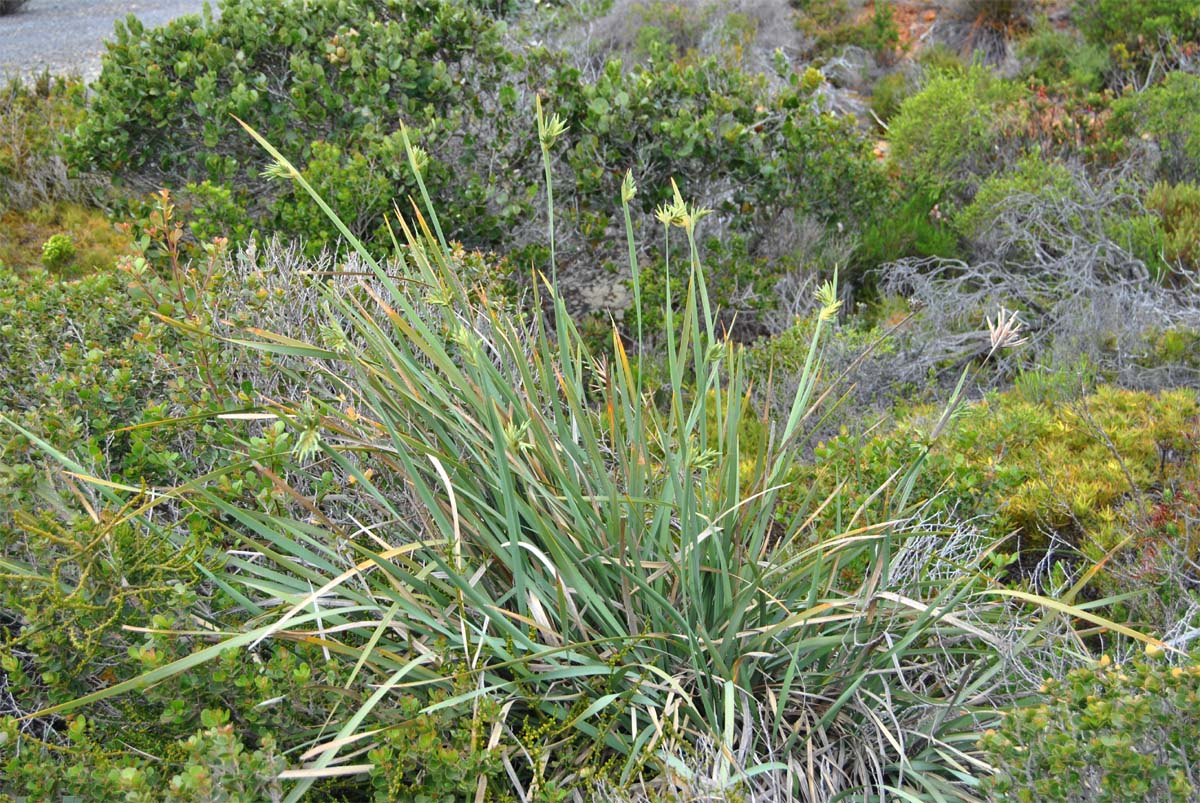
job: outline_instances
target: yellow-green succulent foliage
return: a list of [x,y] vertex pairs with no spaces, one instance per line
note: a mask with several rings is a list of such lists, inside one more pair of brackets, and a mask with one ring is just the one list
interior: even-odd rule
[[[1011,547],[1033,557],[1043,554],[1053,533],[1091,560],[1100,560],[1114,549],[1145,548],[1146,521],[1156,496],[1169,487],[1195,487],[1200,480],[1200,408],[1195,391],[1184,389],[1154,394],[1104,386],[1072,402],[1030,399],[1017,390],[994,395],[963,410],[945,439],[931,449],[927,478],[919,484],[915,502],[932,498],[935,509],[978,517],[995,538],[1016,535]],[[873,489],[914,455],[925,449],[924,436],[935,410],[919,406],[909,411],[890,431],[863,438],[844,433],[817,448],[820,465],[798,469],[797,485],[816,482],[825,491],[846,480],[851,488]],[[864,505],[863,524],[895,514],[888,492],[868,501],[869,490],[862,490],[854,501]],[[1174,544],[1194,553],[1197,544]],[[856,506],[852,503],[843,513],[849,520]]]

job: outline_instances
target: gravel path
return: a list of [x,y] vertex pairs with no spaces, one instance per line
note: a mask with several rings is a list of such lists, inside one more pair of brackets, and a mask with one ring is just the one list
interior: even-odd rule
[[56,73],[79,72],[90,82],[100,73],[100,55],[104,52],[103,41],[111,37],[115,22],[132,13],[150,27],[160,26],[177,16],[200,13],[204,4],[203,0],[30,0],[21,9],[10,15],[0,16],[0,75],[33,73],[47,68]]

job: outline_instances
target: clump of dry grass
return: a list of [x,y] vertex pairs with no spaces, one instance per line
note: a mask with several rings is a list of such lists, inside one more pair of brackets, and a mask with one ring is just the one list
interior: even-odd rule
[[0,215],[0,229],[6,233],[0,240],[0,263],[18,271],[39,266],[43,244],[53,235],[64,234],[70,237],[75,246],[74,256],[54,273],[65,278],[75,278],[98,270],[111,268],[120,256],[128,252],[131,245],[131,237],[113,224],[101,210],[72,202],[56,201],[21,209],[11,209]]
[[1031,29],[1036,16],[1043,4],[1038,0],[948,0],[941,9],[934,30],[935,38],[965,58],[981,60],[984,64],[999,65],[1011,56],[1014,41],[1021,34]]
[[84,201],[99,183],[98,177],[71,175],[61,139],[76,126],[84,114],[83,105],[84,85],[78,77],[61,77],[44,72],[30,79],[13,77],[0,86],[0,203],[12,209],[23,209],[59,201]]

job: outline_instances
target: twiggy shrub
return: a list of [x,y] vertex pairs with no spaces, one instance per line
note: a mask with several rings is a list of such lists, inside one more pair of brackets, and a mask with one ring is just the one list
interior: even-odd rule
[[[997,220],[1004,212],[1006,206],[1014,196],[1046,199],[1048,204],[1056,198],[1079,200],[1074,173],[1062,164],[1044,159],[1038,152],[1023,157],[1007,171],[989,177],[982,181],[971,203],[955,213],[952,219],[952,226],[976,252],[976,257],[1004,259],[1010,255],[996,252],[995,243],[989,241]],[[1062,243],[1054,243],[1055,247],[1060,247]]]
[[[1140,388],[1163,388],[1194,382],[1195,372],[1187,359],[1169,367],[1146,347],[1162,330],[1195,330],[1200,328],[1200,306],[1186,289],[1187,275],[1168,276],[1162,258],[1155,253],[1156,221],[1146,216],[1142,200],[1130,185],[1118,179],[1098,183],[1080,169],[1029,156],[1010,173],[983,181],[977,202],[964,209],[960,225],[970,236],[971,260],[901,259],[880,269],[880,286],[886,293],[904,294],[925,307],[915,322],[910,373],[943,372],[977,356],[987,344],[973,334],[983,317],[1002,305],[1020,311],[1031,342],[1023,356],[1053,370],[1069,370],[1084,359],[1111,381]],[[1012,375],[1019,366],[1011,363],[996,376]]]

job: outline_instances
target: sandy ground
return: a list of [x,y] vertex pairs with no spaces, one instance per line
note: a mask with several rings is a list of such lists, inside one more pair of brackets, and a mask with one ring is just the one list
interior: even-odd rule
[[0,16],[0,75],[35,73],[47,68],[56,73],[79,72],[90,82],[100,73],[100,58],[104,51],[103,41],[112,35],[115,22],[133,13],[148,26],[159,26],[178,16],[201,13],[204,0],[30,0],[14,14]]

